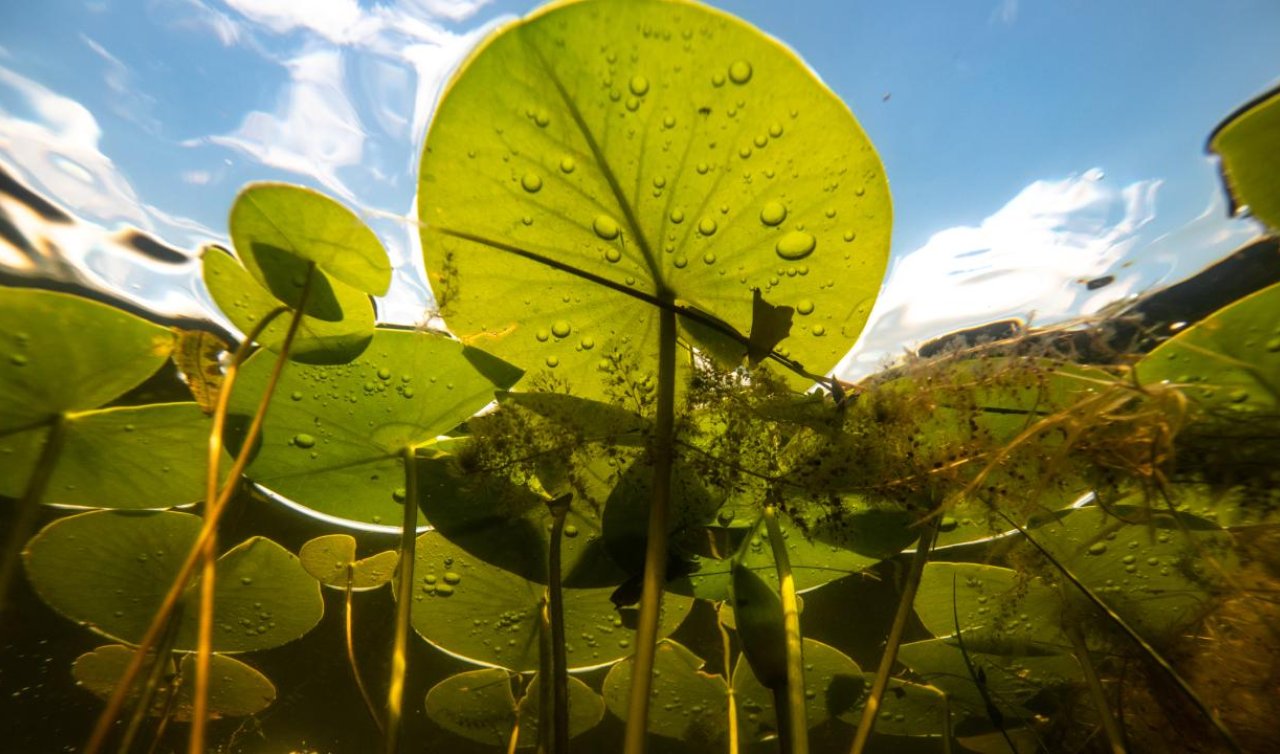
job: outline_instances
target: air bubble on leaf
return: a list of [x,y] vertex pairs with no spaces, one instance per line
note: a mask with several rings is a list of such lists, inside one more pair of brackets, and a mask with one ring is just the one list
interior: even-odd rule
[[1101,555],[1107,551],[1107,544],[1104,542],[1096,542],[1090,546],[1087,551],[1091,555]]
[[703,257],[704,263],[708,265],[713,265],[717,260],[716,255],[712,252],[707,252]]
[[613,263],[618,263],[621,259],[621,253],[617,248],[610,247],[605,252],[605,257],[608,262]]
[[304,449],[312,448],[316,443],[316,438],[310,434],[300,433],[295,435],[292,439],[293,444],[298,447]]
[[552,355],[545,358],[545,362],[546,366],[552,368],[556,368],[559,364],[559,357]]
[[634,75],[629,82],[629,88],[632,93],[637,96],[644,96],[649,90],[650,85],[648,79],[642,75]]
[[815,324],[811,329],[812,335],[820,337],[824,335],[826,331],[824,326],[820,324]]
[[682,269],[687,266],[688,262],[687,257],[683,254],[678,254],[673,258],[673,263],[676,268]]
[[705,236],[712,236],[717,230],[717,223],[712,217],[703,217],[698,224],[698,231]]
[[548,330],[544,328],[539,328],[535,334],[536,339],[540,342],[545,342],[550,339],[550,334]]
[[613,240],[617,238],[620,232],[620,228],[615,220],[607,215],[597,215],[593,222],[593,229],[597,236],[604,240]]
[[816,240],[813,235],[805,231],[796,230],[787,233],[776,242],[775,251],[779,257],[789,260],[797,260],[807,257],[816,248]]
[[796,306],[796,311],[802,315],[808,315],[812,313],[814,309],[814,304],[812,300],[808,299],[801,299]]
[[533,193],[537,193],[542,187],[543,183],[541,178],[537,173],[529,172],[524,174],[521,180],[521,185],[526,192]]
[[777,226],[785,220],[787,213],[786,207],[780,201],[774,200],[770,200],[765,202],[761,209],[760,215],[760,219],[762,223],[770,227]]
[[564,173],[568,174],[573,172],[576,168],[576,163],[573,157],[569,156],[564,156],[560,162],[560,170]]
[[558,320],[552,325],[551,332],[557,338],[562,338],[566,337],[572,332],[572,324],[566,320]]
[[728,72],[729,79],[734,83],[740,85],[747,83],[751,78],[753,73],[753,69],[749,61],[743,60],[734,61],[729,67]]

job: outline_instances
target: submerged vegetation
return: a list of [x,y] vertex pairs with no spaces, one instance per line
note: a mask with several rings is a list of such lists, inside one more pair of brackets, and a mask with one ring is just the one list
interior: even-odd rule
[[[888,258],[891,212],[887,182],[875,151],[847,109],[790,52],[734,18],[685,2],[591,0],[561,4],[499,31],[460,68],[441,101],[423,151],[418,203],[425,262],[448,333],[376,325],[371,298],[386,292],[392,271],[377,238],[350,210],[311,190],[276,183],[247,186],[230,211],[233,250],[204,249],[204,278],[214,302],[245,337],[231,345],[206,332],[176,331],[92,300],[30,287],[0,294],[0,494],[11,500],[0,584],[7,633],[36,598],[106,643],[54,668],[103,701],[85,751],[256,751],[252,731],[269,735],[278,694],[304,699],[335,690],[281,687],[252,663],[289,643],[324,647],[307,661],[342,667],[345,738],[286,742],[325,750],[476,751],[941,751],[1264,751],[1280,734],[1276,530],[1280,506],[1280,286],[1264,287],[1157,342],[1152,322],[1121,338],[1113,320],[1089,321],[910,358],[854,386],[829,375],[866,322]],[[1276,230],[1276,94],[1234,114],[1213,137],[1234,200]],[[308,509],[315,517],[253,531],[274,498]]]

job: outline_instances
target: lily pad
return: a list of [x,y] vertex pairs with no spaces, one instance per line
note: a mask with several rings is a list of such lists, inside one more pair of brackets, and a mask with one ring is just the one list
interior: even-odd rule
[[543,370],[569,382],[578,396],[603,396],[621,373],[653,373],[659,299],[690,317],[725,323],[740,339],[775,340],[782,327],[757,321],[756,299],[793,322],[778,348],[815,374],[829,371],[859,334],[875,299],[888,256],[891,210],[887,182],[874,149],[845,105],[789,51],[743,22],[697,5],[639,0],[598,0],[562,4],[500,29],[454,75],[432,120],[420,167],[419,208],[427,270],[442,314],[460,338],[531,370]]
[[[294,364],[284,372],[263,429],[261,443],[246,475],[270,489],[320,513],[362,523],[400,522],[406,487],[401,453],[405,448],[423,446],[461,423],[493,399],[494,390],[511,386],[520,373],[499,360],[438,334],[380,328],[365,353],[349,364],[325,367]],[[268,381],[274,358],[260,351],[245,362],[230,408],[231,446],[252,415]]]
[[966,646],[972,652],[1020,656],[1070,651],[1070,642],[1060,628],[1062,617],[1061,598],[1056,589],[1045,584],[1038,578],[1000,567],[968,563],[931,562],[926,564],[914,603],[915,610],[926,628],[937,637],[950,637],[956,633],[957,616]]
[[214,413],[224,379],[221,359],[232,347],[216,335],[202,330],[178,330],[179,342],[172,356],[196,402],[206,414]]
[[[657,643],[648,719],[648,731],[652,734],[681,740],[693,745],[711,745],[719,743],[727,737],[728,685],[723,676],[704,672],[704,661],[683,645],[671,640],[664,640]],[[606,706],[616,717],[627,720],[633,661],[629,659],[614,665],[604,681],[603,693]]]
[[1222,177],[1234,210],[1247,206],[1251,214],[1273,231],[1280,230],[1280,89],[1273,89],[1239,109],[1218,126],[1210,137],[1208,148],[1220,157]]
[[[130,512],[98,511],[58,519],[44,528],[28,543],[24,556],[28,576],[37,594],[53,609],[107,637],[134,644],[141,638],[199,533],[200,518],[180,512]],[[218,558],[213,640],[213,650],[225,652],[251,651],[279,646],[308,633],[321,619],[323,604],[316,581],[303,570],[296,557],[271,540],[254,536]],[[199,593],[198,579],[184,591],[182,617],[173,646],[180,651],[196,648]]]
[[[444,538],[439,532],[431,531],[418,537],[416,549],[414,604],[411,611],[414,628],[428,641],[447,652],[476,663],[523,672],[538,670],[540,613],[546,587],[475,558]],[[568,667],[576,670],[607,665],[632,653],[635,611],[617,609],[610,599],[611,588],[563,590]],[[658,634],[668,635],[681,623],[691,607],[692,600],[675,595],[665,595]]]
[[233,205],[230,217],[230,234],[234,245],[250,274],[281,301],[295,309],[297,305],[297,293],[293,282],[312,262],[330,277],[367,294],[382,295],[387,292],[391,278],[391,266],[385,251],[374,234],[356,215],[339,203],[316,191],[301,186],[279,183],[253,183],[241,190]]
[[[488,668],[454,674],[437,684],[426,694],[426,714],[444,729],[474,741],[495,746],[507,746],[519,720],[519,740],[516,748],[528,748],[538,745],[538,698],[540,683],[537,675],[529,679],[524,696],[518,703],[511,691],[512,675],[510,671],[494,668]],[[596,726],[602,719],[605,707],[602,698],[578,678],[569,677],[569,736],[574,738]]]
[[[569,736],[573,738],[595,727],[604,718],[605,706],[602,697],[577,677],[568,676],[569,713]],[[542,690],[539,676],[534,675],[526,686],[525,695],[519,705],[520,729],[519,748],[529,748],[537,745],[539,732],[538,712]]]
[[[196,403],[172,403],[79,412],[65,418],[62,449],[42,501],[46,503],[99,508],[164,508],[191,503],[205,497],[206,448],[211,424]],[[36,463],[49,430],[45,427],[0,436],[0,495],[20,496]]]
[[[803,652],[806,719],[809,727],[814,727],[834,717],[846,716],[859,707],[869,687],[860,668],[853,660],[834,648],[806,637],[803,641]],[[733,674],[733,687],[739,706],[739,724],[743,739],[749,741],[762,741],[777,737],[778,732],[773,693],[758,681],[749,663],[739,659]]]
[[[355,358],[368,346],[374,326],[374,307],[368,295],[341,282],[316,273],[290,353],[291,360],[311,364],[343,364]],[[230,255],[218,247],[206,247],[202,254],[202,277],[217,306],[242,333],[247,334],[284,305]],[[291,313],[287,310],[276,315],[257,337],[257,342],[274,353],[279,353],[287,334]],[[300,294],[305,278],[305,274],[291,279],[295,300]]]
[[[395,551],[386,551],[361,559],[356,559],[356,539],[348,534],[332,534],[315,538],[304,543],[299,553],[299,559],[303,568],[323,585],[346,591],[349,585],[353,591],[374,589],[390,581],[399,560],[399,554]],[[347,575],[350,567],[350,581]]]
[[[878,735],[917,737],[940,737],[946,734],[946,698],[940,689],[929,685],[912,683],[891,679],[882,700],[874,730]],[[852,710],[837,717],[856,726],[860,720],[864,704],[860,703]],[[868,688],[874,680],[873,673],[863,676]]]
[[96,408],[142,383],[163,364],[176,345],[175,336],[168,330],[124,311],[81,297],[41,290],[0,287],[0,322],[6,323],[0,342],[5,346],[0,354],[0,433],[37,425],[59,415]]
[[[276,699],[276,688],[268,678],[252,667],[234,658],[214,653],[210,659],[208,709],[210,718],[242,717],[256,714],[267,708]],[[133,648],[117,644],[102,646],[77,658],[72,667],[72,673],[79,685],[104,700],[109,697],[134,654]],[[162,678],[151,713],[154,717],[164,714],[166,710],[179,722],[188,722],[192,719],[195,669],[195,654],[187,654],[182,657],[176,677],[176,697],[170,706],[167,701],[171,693],[169,674]],[[144,677],[150,664],[146,663],[143,670]]]

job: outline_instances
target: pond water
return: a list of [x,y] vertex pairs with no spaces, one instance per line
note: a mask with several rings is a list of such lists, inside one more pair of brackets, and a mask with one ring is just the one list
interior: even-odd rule
[[[1053,3],[1031,0],[872,2],[723,0],[711,3],[784,42],[848,106],[880,154],[893,196],[894,227],[888,274],[864,332],[834,373],[848,382],[862,379],[923,342],[993,322],[1037,326],[1101,316],[1193,275],[1259,237],[1263,226],[1247,216],[1233,216],[1206,139],[1218,122],[1280,80],[1272,51],[1280,34],[1280,4],[1270,0],[1136,0],[1124,3]],[[0,285],[47,284],[85,290],[172,323],[204,323],[235,334],[201,280],[200,248],[229,243],[228,210],[247,181],[283,181],[318,188],[352,208],[379,237],[393,264],[389,291],[376,302],[380,324],[436,324],[417,219],[418,168],[427,131],[448,78],[492,31],[542,5],[531,0],[49,0],[0,8]],[[282,693],[270,710],[214,726],[218,750],[268,753],[373,751],[381,745],[345,660],[342,590],[325,589],[326,622],[306,641],[252,655]],[[67,662],[102,642],[48,608],[23,584],[1,626],[0,718],[13,727],[1,749],[30,753],[79,750],[101,705],[68,675]],[[844,579],[814,594],[808,606],[817,638],[835,644],[870,671],[893,614],[897,570],[882,564],[871,579]],[[224,541],[268,535],[293,552],[329,529],[330,518],[301,519],[254,490],[238,495]],[[421,698],[434,683],[473,666],[450,651],[416,642],[410,660],[423,671],[411,680],[411,731],[451,752],[498,750],[442,733],[423,715]],[[370,598],[355,615],[359,659],[369,677],[385,678],[396,604]],[[681,638],[707,657],[705,627],[718,625],[708,603],[698,602]],[[623,723],[606,715],[606,723],[577,742],[578,751],[613,751]],[[370,552],[396,548],[395,528],[387,525],[360,542]],[[868,604],[853,637],[841,632],[850,604]],[[847,745],[833,720],[815,730],[815,741]],[[903,738],[897,751],[934,751],[934,743]],[[177,401],[172,373],[159,394]],[[607,667],[583,676],[599,689]],[[184,750],[172,733],[160,750]]]

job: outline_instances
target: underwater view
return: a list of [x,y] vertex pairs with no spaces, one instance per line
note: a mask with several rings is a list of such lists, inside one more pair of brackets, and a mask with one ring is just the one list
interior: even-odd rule
[[55,0],[0,9],[0,752],[20,754],[675,753],[759,754],[1273,752],[1280,737],[1280,69],[1267,54],[1280,32],[1280,6],[1270,0],[1123,3],[608,0]]

